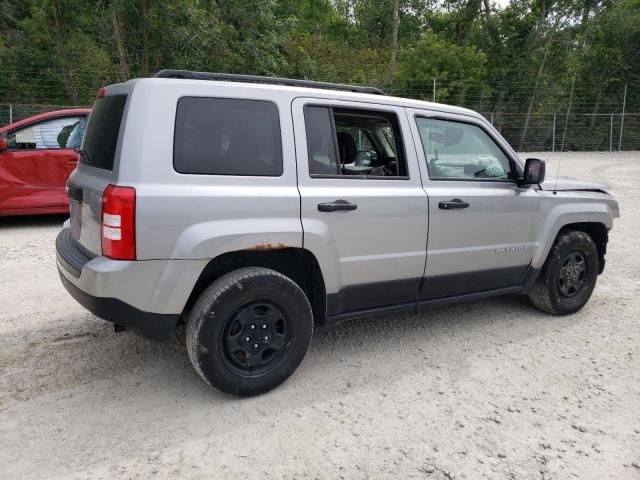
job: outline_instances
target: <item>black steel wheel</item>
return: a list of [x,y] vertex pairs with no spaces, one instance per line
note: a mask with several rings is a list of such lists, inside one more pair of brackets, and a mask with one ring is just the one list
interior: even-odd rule
[[223,335],[220,340],[222,357],[229,367],[245,373],[259,374],[275,367],[282,358],[291,339],[291,328],[289,320],[279,306],[270,301],[259,300],[243,306],[228,319]]
[[561,296],[565,298],[572,298],[579,294],[582,289],[585,285],[585,281],[587,277],[587,263],[583,255],[578,251],[573,251],[562,260],[559,272],[558,285],[558,289]]
[[581,309],[588,301],[595,287],[599,270],[599,258],[597,248],[592,238],[586,232],[566,230],[559,234],[533,287],[529,293],[529,297],[534,306],[546,312],[558,315],[564,315],[573,313]]
[[301,288],[288,277],[267,268],[251,267],[230,272],[214,282],[202,293],[190,313],[187,325],[187,348],[192,364],[200,376],[211,386],[225,393],[236,396],[252,396],[271,390],[286,380],[300,364],[309,346],[313,329],[313,314],[308,300]]

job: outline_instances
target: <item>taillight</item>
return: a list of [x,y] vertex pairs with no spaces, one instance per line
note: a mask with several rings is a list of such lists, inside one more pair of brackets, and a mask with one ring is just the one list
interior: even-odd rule
[[105,96],[106,94],[106,89],[104,86],[97,91],[96,98],[101,98]]
[[135,243],[135,199],[136,193],[134,188],[108,185],[102,195],[102,218],[101,222],[102,238],[102,255],[113,259],[122,260],[136,260]]

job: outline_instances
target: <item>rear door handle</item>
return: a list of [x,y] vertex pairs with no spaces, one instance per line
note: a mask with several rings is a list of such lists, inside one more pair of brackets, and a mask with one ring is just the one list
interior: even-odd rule
[[442,209],[446,210],[451,209],[462,209],[466,208],[470,206],[470,204],[458,198],[455,198],[449,201],[443,201],[439,203],[439,208]]
[[333,202],[323,203],[318,204],[318,210],[322,212],[348,211],[352,211],[357,209],[357,205],[350,203],[345,200],[340,199]]

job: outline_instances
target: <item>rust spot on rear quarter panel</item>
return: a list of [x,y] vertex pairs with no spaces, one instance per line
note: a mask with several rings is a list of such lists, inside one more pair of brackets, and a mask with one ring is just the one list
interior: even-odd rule
[[267,242],[263,242],[247,249],[249,251],[266,251],[270,250],[279,249],[289,248],[289,247],[281,242],[279,242],[276,244],[272,244]]

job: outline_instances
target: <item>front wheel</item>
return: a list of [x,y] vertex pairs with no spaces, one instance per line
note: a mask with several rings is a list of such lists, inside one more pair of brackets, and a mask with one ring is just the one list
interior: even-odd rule
[[543,311],[556,315],[565,315],[573,313],[581,309],[588,301],[595,287],[599,269],[599,260],[597,248],[592,238],[586,233],[579,231],[565,231],[560,234],[552,248],[539,276],[529,294],[530,299],[534,306]]
[[187,324],[186,341],[189,357],[198,374],[211,386],[224,393],[242,397],[257,395],[269,391],[284,382],[295,370],[303,359],[311,340],[313,328],[313,314],[308,300],[301,288],[289,278],[275,271],[265,268],[252,267],[240,269],[226,274],[211,284],[200,296],[190,314]]

